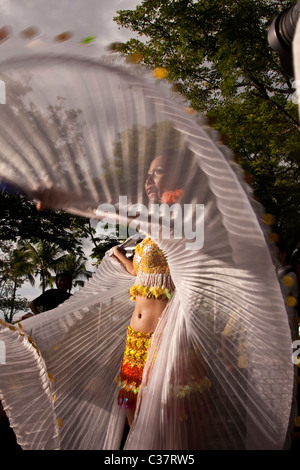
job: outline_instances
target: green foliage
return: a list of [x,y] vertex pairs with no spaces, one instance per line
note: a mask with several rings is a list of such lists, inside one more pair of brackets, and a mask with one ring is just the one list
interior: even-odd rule
[[25,298],[21,298],[17,293],[17,289],[27,280],[33,285],[34,281],[33,273],[26,254],[18,247],[16,247],[10,243],[1,242],[0,251],[1,255],[0,268],[0,312],[3,316],[5,321],[12,322],[15,314],[26,307],[28,302]]
[[[84,252],[78,253],[69,253],[62,258],[57,264],[56,269],[56,273],[60,271],[68,271],[72,276],[72,286],[75,287],[79,286],[82,287],[87,279],[89,279],[92,275],[92,273],[86,269],[85,262],[86,264],[86,258],[83,253]],[[50,284],[54,282],[55,277],[52,277],[49,282]]]
[[136,32],[141,39],[132,39],[119,46],[119,51],[127,56],[139,52],[143,63],[150,68],[163,67],[168,71],[167,80],[189,100],[191,107],[204,113],[210,118],[212,126],[219,130],[235,154],[237,159],[246,172],[250,174],[255,196],[261,201],[267,212],[271,212],[276,218],[274,229],[278,231],[289,254],[300,248],[300,232],[299,197],[300,192],[299,163],[300,148],[298,113],[298,106],[293,101],[294,92],[293,81],[283,70],[277,55],[268,44],[267,35],[271,23],[278,13],[291,6],[295,2],[264,0],[224,0],[216,2],[212,0],[145,0],[133,10],[120,10],[115,20],[119,25]]
[[104,239],[100,241],[99,242],[93,249],[91,253],[91,256],[94,260],[94,264],[98,265],[99,264],[100,264],[106,252],[107,251],[114,246],[120,242],[122,242],[120,240],[112,239],[107,238],[109,239]]
[[34,243],[40,240],[46,241],[50,243],[56,243],[63,250],[71,251],[82,245],[80,240],[90,236],[88,222],[86,219],[62,212],[55,212],[47,210],[40,212],[37,211],[34,203],[21,196],[5,193],[0,194],[0,240],[16,240],[20,238]]
[[44,240],[40,240],[35,244],[20,242],[20,250],[24,255],[27,259],[28,264],[32,272],[34,272],[35,276],[40,276],[42,292],[44,292],[51,276],[51,273],[59,270],[66,258],[66,255],[63,251],[57,244],[43,241]]

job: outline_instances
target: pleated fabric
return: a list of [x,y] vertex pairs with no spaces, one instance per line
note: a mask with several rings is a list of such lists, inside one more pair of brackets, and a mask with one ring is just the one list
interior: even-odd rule
[[299,118],[300,116],[300,58],[299,60],[300,52],[300,24],[298,20],[296,27],[295,33],[292,45],[293,63],[294,72],[294,76],[295,80],[293,84],[296,90],[294,98],[298,104]]
[[[128,236],[138,230],[152,237],[166,254],[176,291],[164,311],[152,337],[134,418],[124,449],[279,449],[283,447],[290,414],[293,380],[290,330],[276,271],[276,263],[263,219],[264,211],[254,199],[229,151],[200,117],[187,113],[180,97],[171,94],[163,83],[154,82],[142,68],[134,67],[133,71],[77,56],[47,54],[5,59],[0,65],[1,79],[6,82],[7,98],[0,117],[0,178],[10,187],[54,210],[60,209],[101,220],[120,223]],[[118,407],[115,379],[119,373],[133,306],[128,292],[135,279],[108,252],[92,279],[75,295],[57,308],[14,325],[0,324],[0,339],[5,346],[5,363],[0,363],[0,396],[20,445],[25,449],[119,449],[125,421],[125,410]],[[168,168],[170,188],[183,190],[183,200],[171,210],[169,206],[163,206],[161,216],[157,218],[157,207],[149,207],[145,196],[144,185],[150,163],[154,157],[165,152],[170,154]]]

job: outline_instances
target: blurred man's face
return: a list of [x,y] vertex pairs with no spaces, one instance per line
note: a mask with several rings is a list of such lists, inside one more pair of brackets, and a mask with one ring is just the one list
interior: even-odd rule
[[57,288],[61,290],[66,291],[69,289],[70,285],[70,281],[68,277],[66,276],[60,276],[57,280]]

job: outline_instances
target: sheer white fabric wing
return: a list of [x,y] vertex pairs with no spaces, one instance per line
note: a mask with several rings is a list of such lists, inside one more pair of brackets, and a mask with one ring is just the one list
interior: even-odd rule
[[[293,377],[290,333],[284,305],[261,219],[262,213],[243,181],[241,172],[231,159],[229,150],[218,144],[210,129],[185,112],[167,91],[149,78],[131,74],[124,70],[76,57],[57,57],[48,55],[6,60],[1,65],[1,78],[6,84],[7,96],[6,105],[1,107],[0,130],[0,179],[33,199],[39,199],[50,209],[60,209],[86,216],[129,224],[129,235],[140,222],[166,252],[176,290],[155,331],[145,369],[135,420],[126,443],[126,449],[274,449],[283,447],[289,417]],[[128,290],[133,280],[108,254],[95,275],[78,294],[58,308],[23,322],[24,336],[5,325],[1,325],[1,338],[8,345],[6,363],[0,365],[0,394],[19,442],[25,448],[106,449],[119,448],[124,422],[124,410],[118,409],[114,379],[120,367],[126,331],[133,307],[129,300]],[[183,202],[175,214],[167,212],[162,220],[165,227],[172,225],[171,233],[164,236],[154,221],[150,228],[144,191],[144,184],[150,162],[158,154],[171,149],[173,157],[169,164],[171,182],[184,191]],[[28,416],[22,399],[23,381],[45,405]],[[27,375],[27,367],[33,371],[42,368],[37,380]],[[15,375],[19,394],[12,393]],[[28,349],[28,333],[33,340]]]
[[293,84],[296,89],[294,98],[298,104],[299,118],[300,116],[300,24],[299,19],[297,23],[294,39],[293,42],[293,63],[295,75],[295,81]]

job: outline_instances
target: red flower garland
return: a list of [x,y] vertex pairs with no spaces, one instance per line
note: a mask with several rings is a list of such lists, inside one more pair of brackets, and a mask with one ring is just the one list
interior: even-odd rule
[[177,189],[173,191],[167,191],[162,194],[161,198],[161,202],[168,204],[170,204],[169,205],[177,202],[182,198],[183,194],[183,190],[179,189]]

